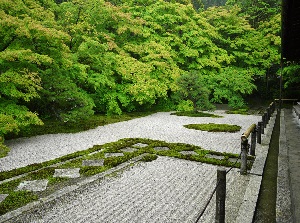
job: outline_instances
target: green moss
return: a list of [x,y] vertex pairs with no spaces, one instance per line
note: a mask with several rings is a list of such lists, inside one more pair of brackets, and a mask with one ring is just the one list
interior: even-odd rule
[[54,175],[55,169],[56,168],[49,168],[51,167],[43,169],[42,169],[35,172],[32,172],[28,174],[25,178],[29,180],[39,180],[48,178]]
[[92,166],[84,166],[86,167],[82,167],[80,170],[80,174],[84,175],[85,176],[91,176],[97,174],[98,174],[105,171],[109,169],[109,167],[107,166],[102,166],[98,167]]
[[231,110],[225,112],[228,114],[237,114],[248,115],[249,114],[248,109],[249,108],[241,108],[243,109]]
[[72,160],[63,164],[58,167],[63,169],[67,168],[80,168],[82,166],[82,162],[83,158],[79,158],[79,159]]
[[51,165],[67,161],[72,159],[77,158],[81,156],[86,155],[91,153],[102,149],[102,146],[100,146],[96,145],[98,146],[93,146],[92,148],[85,150],[66,155],[56,159],[37,164],[32,164],[25,167],[18,168],[13,170],[0,172],[0,181],[7,179],[37,170]]
[[150,162],[157,159],[159,157],[156,155],[152,154],[148,154],[144,156],[143,156],[141,160],[140,161],[146,162]]
[[21,180],[19,179],[15,180],[14,180],[0,184],[0,194],[8,194],[17,188],[17,187],[21,182]]
[[69,179],[71,178],[63,177],[55,177],[51,176],[47,178],[48,180],[48,186],[50,186],[64,182],[71,180]]
[[171,115],[183,116],[194,117],[208,117],[217,118],[221,118],[223,117],[218,115],[202,112],[186,111],[181,111],[179,112],[171,113]]
[[207,124],[193,124],[185,125],[183,126],[190,129],[203,130],[201,131],[216,132],[235,132],[240,131],[241,127],[241,126],[225,124],[220,124],[211,123]]
[[10,149],[6,146],[0,141],[0,158],[7,156],[8,152],[9,154]]
[[[239,154],[223,153],[209,150],[205,150],[198,146],[181,143],[168,143],[163,141],[139,138],[127,138],[114,142],[99,146],[95,146],[87,150],[78,152],[50,161],[39,164],[33,164],[26,167],[6,172],[0,173],[2,177],[14,176],[27,171],[27,175],[15,180],[1,184],[0,185],[0,193],[9,194],[9,195],[5,202],[1,204],[3,209],[2,213],[12,210],[38,198],[34,194],[25,192],[14,192],[14,191],[21,181],[28,180],[46,179],[49,181],[47,190],[39,195],[40,196],[45,196],[43,194],[49,194],[56,190],[57,188],[74,183],[72,179],[52,177],[56,168],[80,168],[80,174],[84,177],[98,174],[140,155],[147,153],[140,161],[149,162],[156,159],[158,155],[171,157],[222,166],[240,168],[240,163],[230,162],[228,158],[238,158]],[[138,149],[133,152],[123,152],[124,156],[104,158],[104,154],[107,153],[121,152],[120,149],[127,147],[134,147]],[[82,161],[89,159],[104,159],[104,166],[94,167],[86,166],[82,166]],[[206,157],[207,154],[222,156],[225,156],[222,160]],[[182,151],[194,151],[199,155],[184,155],[180,153]],[[154,150],[155,147],[168,147],[170,150],[160,151]],[[248,163],[248,168],[250,168],[255,157],[249,155],[248,159],[252,161]],[[140,148],[134,144],[139,143],[147,144],[148,146]],[[13,204],[18,197],[19,196],[25,196],[14,205]],[[70,161],[59,165],[58,162],[68,160]],[[48,166],[56,163],[56,167],[50,167]],[[100,152],[89,155],[91,153],[96,151]],[[69,160],[72,158],[76,158],[77,159]]]
[[14,191],[9,194],[4,201],[0,203],[0,215],[4,214],[9,211],[16,209],[25,205],[33,201],[38,200],[38,196],[31,192],[25,191]]

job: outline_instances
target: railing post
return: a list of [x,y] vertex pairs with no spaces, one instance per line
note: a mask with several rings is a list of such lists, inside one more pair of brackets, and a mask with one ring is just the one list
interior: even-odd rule
[[262,118],[262,124],[261,129],[261,133],[264,134],[265,118],[265,115],[263,115]]
[[251,134],[251,144],[250,151],[250,155],[255,156],[256,142],[256,129],[254,129]]
[[216,207],[215,222],[218,223],[225,223],[225,208],[226,190],[226,170],[223,168],[218,168],[217,173],[217,180],[216,199]]
[[275,110],[275,102],[272,102],[271,105],[271,109],[272,107],[271,113],[273,114]]
[[258,122],[257,133],[257,143],[261,144],[261,140],[262,128],[262,122]]
[[265,113],[266,119],[265,117],[266,120],[265,127],[266,129],[268,122],[269,124],[269,119],[268,112],[266,109]]
[[267,113],[265,111],[264,116],[264,128],[266,128],[268,122],[267,117]]
[[247,173],[247,156],[248,144],[248,140],[247,138],[241,141],[241,163],[240,174],[242,175],[246,175]]

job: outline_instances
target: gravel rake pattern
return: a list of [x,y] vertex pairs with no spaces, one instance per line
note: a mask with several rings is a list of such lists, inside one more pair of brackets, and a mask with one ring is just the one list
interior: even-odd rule
[[[173,222],[183,223],[194,222],[203,207],[216,183],[216,166],[166,157],[159,157],[158,159],[149,163],[142,163],[134,166],[117,177],[111,178],[106,178],[101,181],[97,181],[89,185],[58,199],[53,203],[44,205],[38,209],[20,216],[16,219],[12,219],[8,222],[84,222],[91,223],[98,222],[105,223],[134,222],[138,223],[149,222],[160,222],[164,223]],[[210,211],[206,217],[212,219],[214,213]],[[229,175],[229,182],[232,182],[233,176]]]
[[52,134],[5,141],[11,150],[8,156],[0,159],[0,171],[10,170],[16,168],[50,160],[78,151],[84,150],[90,148],[95,145],[101,145],[107,143],[116,141],[123,138],[146,138],[165,141],[167,142],[184,143],[200,146],[205,149],[221,152],[239,153],[240,149],[240,136],[251,124],[256,123],[261,120],[261,116],[246,115],[221,114],[224,118],[218,118],[217,122],[221,124],[235,124],[243,127],[238,133],[217,133],[194,130],[183,127],[183,125],[190,124],[196,124],[216,122],[216,118],[202,117],[189,117],[170,115],[170,112],[159,112],[152,115],[145,117],[98,127],[98,128],[74,134]]

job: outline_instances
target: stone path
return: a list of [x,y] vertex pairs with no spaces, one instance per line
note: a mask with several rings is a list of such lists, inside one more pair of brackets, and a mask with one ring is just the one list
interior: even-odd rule
[[[283,196],[279,197],[281,207],[277,207],[278,211],[279,211],[277,219],[283,219],[287,222],[300,222],[300,165],[300,127],[299,121],[298,117],[294,116],[291,110],[284,109],[284,132],[280,132],[286,136],[284,144],[286,150],[285,154],[280,157],[281,159],[285,158],[285,163],[281,162],[279,167],[281,171],[284,171],[284,177],[288,178],[285,183],[286,191],[284,191],[284,188],[279,188],[279,192],[283,195],[290,196],[290,199],[284,198]],[[279,180],[279,185],[283,185],[283,181],[281,178],[281,184]],[[281,127],[281,131],[283,130]]]
[[[107,223],[120,222],[135,222],[139,223],[146,222],[181,222],[194,222],[209,196],[216,183],[216,166],[183,160],[176,159],[165,157],[159,157],[158,159],[149,163],[144,163],[136,165],[124,172],[117,178],[107,178],[104,180],[100,180],[60,198],[56,199],[55,202],[47,203],[34,209],[29,212],[7,222],[97,222]],[[241,189],[241,184],[237,185],[238,178],[244,178],[236,170],[229,173],[227,177],[227,182],[230,195]],[[231,210],[237,210],[242,200],[236,199],[235,204],[231,204]],[[238,212],[229,210],[227,218],[234,218]],[[211,211],[205,218],[205,222],[210,222],[214,217]],[[248,182],[243,179],[244,184]]]

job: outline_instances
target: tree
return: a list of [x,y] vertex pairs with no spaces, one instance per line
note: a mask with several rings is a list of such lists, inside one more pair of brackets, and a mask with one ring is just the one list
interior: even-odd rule
[[231,6],[235,5],[239,6],[242,10],[242,15],[246,15],[249,22],[252,26],[252,27],[257,28],[261,22],[269,20],[269,18],[279,13],[280,13],[281,9],[280,4],[281,6],[281,1],[277,0],[227,0],[227,5],[231,5]]
[[201,13],[208,19],[209,23],[213,25],[222,37],[215,43],[219,46],[226,50],[228,55],[231,59],[229,66],[224,66],[217,75],[211,75],[207,76],[207,80],[210,84],[212,92],[214,96],[212,100],[215,102],[222,102],[222,100],[228,101],[231,106],[236,107],[244,106],[244,96],[251,94],[256,88],[254,82],[262,77],[267,76],[272,66],[279,64],[280,58],[279,48],[280,44],[280,38],[278,30],[280,29],[280,24],[277,15],[273,17],[268,21],[263,22],[257,29],[251,27],[246,17],[241,16],[239,7],[235,6],[231,7],[225,6],[227,7],[212,7]]
[[291,63],[287,63],[285,67],[283,69],[282,76],[284,85],[283,86],[285,90],[285,96],[288,97],[295,98],[299,98],[300,92],[299,84],[300,82],[300,77],[299,73],[300,71],[300,67],[299,63],[293,62],[289,62]]
[[194,112],[196,112],[199,110],[210,110],[214,108],[214,107],[209,101],[209,97],[210,91],[205,87],[205,83],[203,79],[199,73],[195,72],[191,72],[181,76],[177,81],[179,88],[178,92],[182,100],[188,100],[192,102]]

